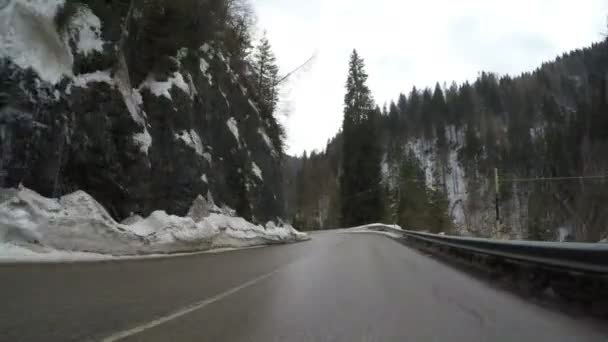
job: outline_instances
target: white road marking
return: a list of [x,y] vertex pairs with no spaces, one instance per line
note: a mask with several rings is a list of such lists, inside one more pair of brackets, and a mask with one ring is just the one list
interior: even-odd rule
[[204,300],[183,308],[170,314],[126,330],[115,333],[103,339],[102,342],[112,342],[117,341],[155,327],[167,322],[173,320],[197,310],[201,309],[207,306],[223,299],[237,292],[253,285],[273,275],[278,272],[278,269],[258,277],[210,298]]

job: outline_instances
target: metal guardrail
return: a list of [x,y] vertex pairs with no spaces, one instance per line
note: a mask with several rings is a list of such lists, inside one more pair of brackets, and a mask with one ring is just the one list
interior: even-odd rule
[[548,242],[516,241],[506,241],[478,238],[470,238],[440,235],[405,230],[401,232],[406,236],[418,240],[480,254],[494,256],[554,269],[586,273],[599,273],[608,274],[608,244],[598,243]]

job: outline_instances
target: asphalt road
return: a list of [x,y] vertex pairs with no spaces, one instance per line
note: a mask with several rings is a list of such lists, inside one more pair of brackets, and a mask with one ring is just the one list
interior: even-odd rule
[[328,232],[313,235],[313,240],[299,244],[242,250],[217,254],[203,254],[171,258],[91,263],[0,265],[0,341],[265,341],[601,341],[608,342],[608,326],[545,309],[423,255],[381,235]]

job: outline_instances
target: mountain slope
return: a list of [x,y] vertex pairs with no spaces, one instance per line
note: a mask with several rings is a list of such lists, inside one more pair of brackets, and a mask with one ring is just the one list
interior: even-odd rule
[[[482,73],[474,83],[420,90],[415,88],[383,110],[383,165],[386,203],[385,220],[397,222],[406,228],[492,237],[547,240],[572,239],[583,241],[599,241],[606,233],[608,185],[603,178],[577,178],[607,175],[608,161],[605,152],[608,145],[608,76],[608,43],[604,41],[587,48],[568,53],[532,72],[513,77]],[[306,212],[323,212],[336,205],[330,203],[323,208],[319,198],[328,194],[312,195],[300,191],[300,201],[317,208]],[[499,194],[500,225],[496,225],[494,169],[499,173]],[[315,156],[321,164],[337,157],[335,147]],[[339,167],[315,177],[317,182],[333,179],[339,174]],[[318,226],[327,227],[333,214],[329,212],[325,217],[316,220]],[[302,214],[304,221],[311,222],[311,215]],[[305,176],[301,183],[311,182]]]
[[263,222],[283,215],[280,138],[272,134],[277,124],[272,115],[258,108],[256,90],[249,82],[248,65],[240,52],[241,46],[226,21],[226,1],[161,1],[139,2],[13,0],[0,11],[2,18],[0,60],[0,187],[14,187],[20,183],[48,197],[56,197],[77,190],[84,190],[104,205],[115,219],[122,219],[134,213],[146,216],[158,208],[183,217],[197,195],[211,194],[217,203],[235,208],[240,216],[255,222]]

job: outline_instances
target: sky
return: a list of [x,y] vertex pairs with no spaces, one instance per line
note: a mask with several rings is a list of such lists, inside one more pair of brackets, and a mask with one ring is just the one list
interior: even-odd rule
[[369,78],[368,83],[378,106],[395,99],[402,92],[407,93],[414,85],[418,88],[431,87],[438,83],[473,81],[481,70],[513,75],[529,71],[567,51],[587,46],[603,38],[608,12],[608,0],[521,0],[499,1],[475,0],[306,0],[251,0],[258,18],[258,35],[265,31],[273,47],[281,72],[285,74],[314,55],[314,61],[304,70],[294,75],[282,88],[281,119],[287,130],[287,153],[293,155],[308,151],[324,149],[326,142],[340,130],[349,56],[355,48],[364,59]]

